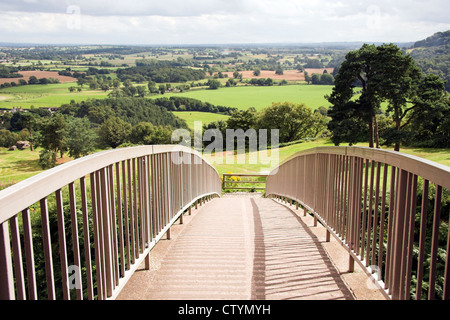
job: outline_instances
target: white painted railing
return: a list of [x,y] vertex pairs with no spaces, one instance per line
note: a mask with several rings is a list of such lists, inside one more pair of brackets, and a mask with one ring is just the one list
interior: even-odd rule
[[142,262],[149,269],[149,253],[163,235],[169,231],[172,224],[194,205],[221,195],[221,180],[216,170],[198,154],[192,150],[181,146],[143,146],[102,152],[73,161],[44,172],[0,192],[0,299],[114,299],[137,268]]
[[448,226],[448,217],[442,219],[442,197],[444,189],[450,190],[450,168],[434,162],[401,153],[370,148],[350,147],[322,147],[300,152],[292,156],[269,175],[266,184],[266,196],[295,203],[313,214],[316,222],[320,221],[327,229],[327,241],[332,233],[349,252],[349,269],[353,270],[355,260],[371,275],[375,274],[380,287],[388,298],[396,299],[435,299],[439,296],[444,299],[450,299],[450,234]]

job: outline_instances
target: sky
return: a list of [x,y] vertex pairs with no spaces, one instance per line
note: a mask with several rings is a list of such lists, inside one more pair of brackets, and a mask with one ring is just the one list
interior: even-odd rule
[[342,1],[318,0],[132,0],[0,0],[0,42],[52,44],[97,44],[150,45],[159,44],[170,45],[209,44],[291,43],[352,42],[412,42],[424,39],[436,32],[450,30],[450,0],[376,0],[368,1],[350,0]]

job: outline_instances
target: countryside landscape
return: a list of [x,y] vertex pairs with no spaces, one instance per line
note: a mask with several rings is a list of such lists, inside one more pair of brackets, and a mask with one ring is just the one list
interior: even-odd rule
[[[279,142],[290,145],[280,149],[283,158],[311,146],[335,145],[329,126],[330,118],[328,112],[332,104],[326,99],[331,95],[336,74],[347,53],[359,49],[361,44],[344,43],[339,45],[316,47],[312,45],[296,46],[214,46],[206,47],[84,46],[33,46],[27,47],[3,46],[0,52],[0,104],[2,127],[0,139],[2,160],[0,182],[5,186],[31,176],[46,168],[106,148],[135,145],[142,143],[170,143],[171,131],[178,128],[194,129],[194,121],[202,121],[205,128],[219,128],[224,134],[226,128],[252,128],[266,108],[278,103],[304,106],[313,121],[309,129],[286,138]],[[448,101],[448,47],[449,31],[430,36],[428,40],[402,44],[398,47],[402,54],[414,57],[415,64],[426,74],[437,75],[446,87],[441,96]],[[435,115],[439,120],[426,128],[428,137],[439,132],[440,142],[404,139],[402,151],[420,156],[448,165],[449,137],[447,122],[448,106]],[[393,144],[389,137],[389,127],[393,126],[387,103],[383,103],[377,115],[381,122],[380,147],[393,149]],[[123,126],[115,141],[102,141],[101,129],[107,119],[113,116]],[[61,119],[58,130],[62,130],[59,140],[44,142],[42,126],[59,115]],[[257,172],[258,168],[225,166],[218,165],[219,172]],[[18,142],[26,140],[34,146],[33,150],[7,151]],[[363,133],[354,141],[339,142],[368,146],[368,135]],[[71,120],[78,121],[76,127],[84,126],[85,131],[70,132]],[[129,116],[135,102],[143,105],[135,115]],[[129,105],[125,111],[122,101],[111,110],[111,100],[124,101]],[[354,91],[355,97],[361,92],[356,85]],[[418,131],[410,124],[409,132]],[[51,160],[44,158],[49,156],[49,149],[53,155]],[[154,117],[152,112],[162,112]]]
[[[131,0],[128,5],[112,0],[109,6],[82,0],[73,5],[50,0],[0,3],[0,99],[0,205],[0,299],[146,299],[215,298],[245,284],[246,299],[307,299],[310,288],[314,298],[367,300],[366,286],[374,297],[397,300],[450,300],[450,192],[446,178],[450,165],[450,25],[445,8],[449,4],[435,0],[439,8],[398,0],[398,4],[330,1],[282,1],[201,2],[170,0],[163,2]],[[161,280],[168,293],[156,286],[163,262],[185,231],[205,216],[217,215],[220,223],[212,222],[189,249],[181,248],[182,254],[215,253],[212,257],[184,260],[181,270]],[[328,293],[321,267],[346,280]],[[168,159],[176,154],[205,162],[176,164]],[[84,172],[61,187],[56,180],[78,175],[70,164]],[[208,271],[237,264],[238,268],[211,275]],[[299,237],[299,225],[311,228]],[[177,314],[189,314],[187,303]],[[308,258],[325,261],[310,266]],[[346,256],[338,261],[338,245]],[[337,146],[362,148],[313,148]],[[208,289],[193,287],[204,282]],[[261,160],[273,156],[273,163]],[[304,245],[310,236],[314,244]],[[146,292],[134,291],[133,284]],[[306,261],[306,269],[296,268]],[[308,253],[298,253],[303,246]]]

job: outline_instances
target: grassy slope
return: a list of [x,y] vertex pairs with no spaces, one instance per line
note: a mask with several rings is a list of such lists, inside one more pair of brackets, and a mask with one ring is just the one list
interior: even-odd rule
[[229,116],[218,114],[203,112],[173,112],[173,114],[186,121],[190,129],[194,130],[194,122],[196,121],[200,121],[204,124],[207,124],[215,121],[222,120],[226,120],[230,117]]
[[36,107],[42,107],[59,106],[62,104],[68,103],[72,100],[79,101],[83,101],[92,98],[105,98],[109,92],[105,92],[97,90],[90,90],[86,87],[84,87],[82,92],[69,92],[68,88],[71,86],[76,86],[76,83],[62,83],[60,84],[34,85],[16,86],[17,87],[4,88],[0,90],[0,97],[4,97],[6,99],[0,99],[0,108],[11,108],[15,107],[30,108],[32,105]]

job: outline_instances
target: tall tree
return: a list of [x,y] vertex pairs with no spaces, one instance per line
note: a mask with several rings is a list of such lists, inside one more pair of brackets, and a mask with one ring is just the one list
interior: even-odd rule
[[66,143],[67,141],[67,123],[65,120],[63,115],[58,113],[50,118],[44,118],[40,125],[40,135],[38,139],[38,145],[47,150],[53,153],[55,158],[53,159],[56,163],[56,156],[59,151],[61,159],[67,147]]
[[[417,86],[421,76],[420,70],[415,65],[411,57],[405,54],[396,46],[392,44],[386,44],[379,46],[365,44],[359,49],[348,53],[335,78],[335,85],[331,95],[327,97],[328,101],[333,104],[329,114],[332,118],[330,130],[335,134],[339,135],[339,122],[349,122],[349,117],[356,117],[368,125],[369,147],[374,147],[375,142],[378,148],[378,128],[376,116],[380,109],[380,104],[384,101],[388,102],[388,112],[393,112],[393,118],[398,134],[403,127],[405,119],[410,116],[414,107],[410,107],[408,103],[412,103],[417,92]],[[359,98],[355,99],[354,87],[361,87],[361,92]],[[400,149],[400,140],[396,138],[395,151]],[[356,109],[352,111],[349,107]]]
[[401,140],[401,131],[411,120],[414,116],[414,111],[418,105],[407,105],[414,102],[417,92],[418,85],[421,78],[421,71],[415,64],[411,56],[404,54],[396,45],[390,44],[385,44],[378,47],[376,55],[371,66],[375,72],[370,81],[372,85],[372,91],[377,95],[379,100],[388,101],[388,106],[386,111],[393,114],[393,119],[398,138],[395,142],[394,150],[399,152]]
[[113,148],[117,148],[117,147],[125,142],[127,142],[131,132],[132,126],[128,123],[121,119],[114,116],[107,119],[100,127],[98,132],[100,141],[103,144],[109,146]]
[[95,150],[97,136],[95,132],[91,127],[91,124],[87,117],[83,118],[67,117],[68,126],[67,131],[68,132],[67,139],[67,146],[69,155],[74,158],[79,158],[87,155]]

